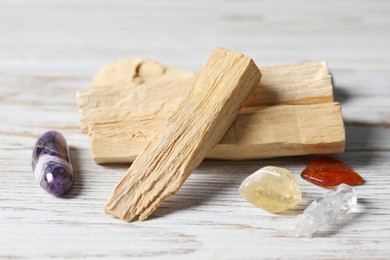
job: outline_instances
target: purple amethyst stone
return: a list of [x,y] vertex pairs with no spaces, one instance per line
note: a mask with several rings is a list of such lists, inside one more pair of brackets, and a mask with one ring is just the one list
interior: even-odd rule
[[43,134],[37,141],[34,147],[32,158],[32,167],[36,180],[43,189],[52,194],[58,196],[63,194],[68,190],[69,190],[73,183],[73,171],[70,160],[69,151],[65,138],[58,132],[54,131],[50,131]]

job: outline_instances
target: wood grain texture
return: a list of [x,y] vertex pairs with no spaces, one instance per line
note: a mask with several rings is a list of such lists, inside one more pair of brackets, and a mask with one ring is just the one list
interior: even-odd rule
[[[45,0],[23,1],[0,0],[0,148],[0,259],[86,258],[95,259],[153,258],[159,259],[388,259],[390,255],[390,174],[390,89],[389,85],[390,63],[390,16],[390,3],[386,1],[281,1],[123,1],[51,1]],[[327,59],[335,84],[335,100],[341,102],[346,129],[346,152],[336,156],[347,163],[365,179],[365,184],[356,188],[359,198],[357,208],[343,220],[321,231],[314,238],[299,238],[294,231],[295,218],[317,196],[326,191],[301,179],[299,175],[312,156],[258,160],[244,162],[206,161],[191,175],[178,193],[167,199],[153,215],[152,221],[126,223],[106,216],[100,207],[128,167],[119,165],[97,166],[92,159],[88,136],[81,133],[75,95],[76,90],[88,88],[95,72],[103,64],[122,57],[144,57],[164,61],[167,65],[197,72],[213,45],[220,45],[243,52],[265,65],[289,64],[310,60]],[[57,129],[63,133],[71,147],[72,159],[75,170],[75,183],[71,192],[63,199],[50,196],[35,183],[31,168],[31,152],[37,137],[48,129]],[[286,167],[293,172],[303,191],[303,201],[294,209],[283,214],[271,214],[254,207],[239,197],[238,188],[242,180],[259,168],[268,165]]]
[[92,122],[101,122],[115,120],[121,120],[126,118],[135,116],[140,117],[163,117],[167,114],[170,114],[177,109],[180,103],[184,100],[190,89],[194,80],[194,76],[190,78],[178,79],[173,81],[170,79],[151,82],[147,84],[135,85],[131,87],[103,87],[77,92],[77,103],[79,108],[81,128],[83,132],[88,132],[88,125]]
[[253,60],[236,52],[219,48],[214,48],[202,69],[197,76],[189,94],[167,120],[159,134],[154,136],[143,151],[139,154],[107,200],[105,206],[105,212],[127,221],[131,221],[138,216],[141,221],[148,218],[166,198],[177,193],[188,177],[204,159],[206,155],[223,137],[230,126],[236,118],[242,106],[255,86],[260,82],[261,74]]
[[[77,102],[79,110],[82,131],[87,132],[89,123],[97,123],[113,120],[118,121],[128,117],[159,117],[173,112],[189,93],[194,79],[194,74],[167,67],[156,62],[139,59],[127,59],[110,63],[106,65],[96,73],[92,82],[92,87],[100,87],[77,92]],[[264,67],[259,67],[264,74],[260,83],[255,87],[247,101],[245,102],[244,107],[251,107],[284,104],[308,104],[328,102],[333,102],[333,89],[331,77],[325,61],[309,62],[295,64]]]
[[186,77],[193,76],[193,73],[188,72],[165,66],[157,62],[141,58],[136,58],[132,59],[123,59],[104,65],[94,76],[91,83],[91,88],[108,87],[130,87],[137,85],[153,82],[157,79],[164,82],[167,79],[179,79],[182,77]]
[[[283,105],[263,107],[257,107],[239,114],[235,121],[230,127],[221,141],[207,154],[206,158],[213,159],[238,160],[259,159],[277,157],[316,154],[338,153],[344,151],[345,143],[345,131],[340,107],[338,103],[322,103],[324,104],[301,105]],[[134,118],[130,117],[126,120],[90,124],[89,129],[92,154],[95,162],[102,164],[107,163],[131,163],[145,148],[150,141],[162,131],[165,121],[169,115],[159,115],[154,117]]]

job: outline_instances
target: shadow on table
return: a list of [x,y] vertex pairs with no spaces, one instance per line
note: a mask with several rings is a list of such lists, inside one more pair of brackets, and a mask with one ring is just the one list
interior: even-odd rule
[[[167,198],[153,214],[153,218],[168,215],[183,210],[194,210],[192,211],[202,210],[197,206],[215,204],[217,207],[228,203],[223,197],[228,193],[236,190],[237,196],[237,202],[229,200],[229,203],[238,203],[241,197],[239,194],[239,187],[242,181],[248,176],[260,168],[270,165],[276,165],[288,168],[300,167],[311,159],[303,155],[302,157],[292,157],[269,159],[239,162],[227,161],[217,161],[205,160],[189,178],[177,194]],[[283,215],[297,215],[301,211],[291,210]]]
[[80,151],[76,148],[72,146],[69,147],[69,148],[71,163],[73,167],[73,179],[73,185],[71,189],[62,197],[65,198],[72,198],[76,197],[81,193],[84,183],[84,177],[82,173],[81,167],[82,163],[80,157]]
[[335,86],[333,90],[334,97],[334,101],[342,104],[346,102],[351,96],[346,89],[341,87]]
[[[383,126],[379,124],[368,123],[363,121],[351,121],[347,119],[344,121],[346,137],[346,145],[345,149],[346,153],[342,153],[336,156],[342,160],[349,165],[354,165],[359,156],[348,154],[348,152],[363,152],[367,151],[367,153],[364,153],[364,158],[358,160],[364,160],[364,164],[371,165],[374,154],[368,152],[375,149],[374,138],[376,129]],[[353,99],[353,95],[346,90],[346,88],[341,87],[336,84],[334,88],[334,100],[340,103],[342,107],[351,99]]]
[[[345,153],[340,154],[338,157],[346,163],[352,166],[360,163],[364,163],[364,165],[370,165],[374,163],[372,159],[375,159],[375,154],[370,151],[376,150],[375,137],[375,132],[380,126],[373,124],[361,123],[359,122],[345,121],[346,142]],[[363,152],[359,154],[353,152]]]

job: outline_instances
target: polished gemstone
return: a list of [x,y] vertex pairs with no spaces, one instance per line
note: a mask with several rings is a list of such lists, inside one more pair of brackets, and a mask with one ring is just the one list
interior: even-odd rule
[[332,188],[344,183],[352,186],[362,184],[363,180],[361,176],[354,171],[347,165],[341,161],[337,159],[327,156],[321,156],[311,161],[301,174],[302,178],[321,187]]
[[242,183],[239,190],[241,195],[248,201],[258,207],[270,212],[276,213],[284,211],[298,204],[302,198],[302,194],[299,185],[291,172],[283,168],[271,166],[262,168],[246,178]]
[[304,211],[302,215],[298,217],[297,222],[296,229],[301,235],[305,236],[309,236],[311,235],[320,229],[349,213],[353,207],[357,204],[357,196],[354,188],[346,184],[342,184],[337,187],[329,191],[311,203]]
[[34,147],[32,158],[32,166],[35,177],[39,185],[48,192],[54,195],[62,195],[68,190],[69,190],[73,183],[73,171],[70,160],[69,151],[65,138],[58,132],[54,131],[50,131],[43,134],[37,141]]

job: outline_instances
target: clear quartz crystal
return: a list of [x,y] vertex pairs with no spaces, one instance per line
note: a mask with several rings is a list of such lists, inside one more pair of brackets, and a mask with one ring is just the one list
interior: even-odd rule
[[322,196],[318,198],[309,205],[304,211],[302,215],[298,217],[298,221],[296,226],[296,230],[303,236],[309,236],[311,235],[321,228],[331,223],[345,215],[349,213],[353,207],[357,204],[357,195],[353,187],[345,184],[342,184],[337,187],[329,191]]

